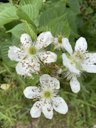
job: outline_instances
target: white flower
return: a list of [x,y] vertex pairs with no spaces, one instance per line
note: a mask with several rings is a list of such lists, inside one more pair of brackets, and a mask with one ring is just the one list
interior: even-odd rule
[[67,54],[63,53],[62,56],[63,60],[63,64],[68,70],[68,71],[66,75],[69,80],[70,80],[70,84],[72,91],[76,93],[80,91],[80,84],[78,80],[77,81],[77,77],[79,77],[82,71],[85,71],[91,73],[96,73],[96,53],[88,53],[87,50],[87,43],[85,38],[81,37],[76,41],[74,52],[70,44],[68,39],[67,38],[63,38],[62,41],[62,47],[66,49],[65,50],[69,53]]
[[42,61],[44,63],[51,63],[56,61],[57,59],[57,55],[54,53],[50,51],[45,51],[44,48],[45,48],[53,42],[53,37],[51,33],[49,32],[45,32],[41,33],[37,38],[37,41],[36,42],[32,42],[31,37],[27,34],[26,33],[21,35],[20,40],[21,44],[21,48],[19,48],[15,46],[13,46],[9,47],[8,56],[11,60],[17,61],[18,63],[16,67],[16,70],[18,74],[27,76],[31,76],[32,73],[38,73],[39,70],[40,72],[40,61]]
[[91,128],[96,128],[96,125],[95,125]]
[[38,87],[34,86],[30,86],[25,88],[24,93],[25,97],[29,99],[33,99],[35,98],[39,101],[36,101],[33,105],[33,106],[30,111],[30,113],[33,118],[37,118],[40,117],[42,111],[44,115],[44,116],[49,119],[52,119],[53,115],[53,109],[58,112],[62,114],[66,114],[68,110],[68,107],[65,101],[59,96],[57,96],[58,90],[60,88],[60,84],[58,80],[56,78],[52,77],[47,74],[45,74],[41,76],[40,79],[40,85],[42,86]]

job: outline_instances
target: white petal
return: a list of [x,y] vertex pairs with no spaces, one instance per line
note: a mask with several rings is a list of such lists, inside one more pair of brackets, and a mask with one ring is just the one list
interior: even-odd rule
[[63,64],[64,66],[69,69],[70,72],[74,73],[79,75],[80,73],[80,71],[72,64],[71,63],[71,62],[68,58],[65,53],[62,54]]
[[74,53],[73,52],[73,51],[68,39],[67,38],[63,38],[62,41],[62,47],[65,48],[66,51],[70,54]]
[[45,85],[46,86],[45,84],[49,85],[50,77],[51,79],[50,75],[46,74],[44,74],[40,77],[40,81],[41,85]]
[[51,33],[52,32],[44,32],[40,34],[37,39],[36,46],[39,50],[40,49],[44,47],[46,47],[53,42],[53,37]]
[[26,61],[21,61],[23,62],[19,62],[16,66],[16,70],[17,74],[21,75],[30,76],[31,76],[31,72],[30,74],[29,69],[26,68],[28,67],[27,64],[24,62]]
[[20,40],[20,41],[25,48],[27,47],[31,47],[29,46],[32,45],[32,40],[30,36],[26,33],[25,33],[21,35]]
[[53,106],[54,110],[62,114],[66,114],[68,111],[68,107],[66,103],[63,98],[62,98],[58,96],[59,97],[55,97],[51,100],[53,100]]
[[60,84],[59,80],[55,79],[57,78],[51,77],[50,83],[50,87],[54,89],[59,89],[60,88]]
[[39,88],[38,88],[34,86],[28,86],[30,87],[26,87],[23,92],[26,98],[31,99],[38,98],[40,96],[40,92]]
[[11,60],[18,61],[19,61],[23,59],[25,55],[23,52],[22,50],[21,52],[21,49],[15,46],[11,46],[11,48],[10,46],[8,52],[8,56]]
[[40,64],[38,62],[34,61],[34,59],[29,60],[27,59],[25,60],[24,60],[18,63],[16,67],[17,74],[21,75],[30,76],[31,76],[31,73],[37,73],[40,69]]
[[82,64],[82,70],[83,70],[89,73],[96,73],[96,65],[92,65]]
[[96,53],[86,53],[85,55],[84,62],[83,63],[88,65],[95,64],[96,64]]
[[44,101],[42,107],[42,111],[44,115],[47,119],[52,119],[53,115],[53,109],[51,104],[49,100],[47,101],[48,100]]
[[81,37],[76,41],[75,47],[75,51],[79,51],[84,52],[87,50],[87,42],[85,38]]
[[30,111],[30,113],[32,117],[32,118],[36,118],[40,117],[41,113],[41,103],[42,102],[38,101],[37,102],[33,104],[33,106]]
[[59,89],[60,88],[60,84],[59,80],[55,79],[57,78],[52,77],[47,74],[45,74],[40,77],[40,82],[43,87],[48,87],[54,89]]
[[46,51],[44,52],[40,52],[39,55],[40,60],[44,63],[49,63],[56,62],[57,58],[57,55],[54,53],[50,51]]
[[71,90],[75,93],[78,93],[80,90],[80,84],[76,77],[75,76],[73,77],[72,78],[70,81]]

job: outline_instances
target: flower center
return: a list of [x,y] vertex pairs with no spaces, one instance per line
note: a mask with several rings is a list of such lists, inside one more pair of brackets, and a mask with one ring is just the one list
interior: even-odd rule
[[35,46],[31,46],[30,48],[29,46],[28,53],[32,55],[36,54],[36,47]]
[[51,96],[51,92],[47,91],[44,92],[44,97],[46,98],[50,98]]
[[78,51],[74,54],[74,56],[75,58],[82,62],[84,59],[84,53],[82,53]]
[[81,69],[81,63],[83,62],[84,58],[84,54],[78,51],[76,52],[70,57],[71,61],[71,63],[79,69]]

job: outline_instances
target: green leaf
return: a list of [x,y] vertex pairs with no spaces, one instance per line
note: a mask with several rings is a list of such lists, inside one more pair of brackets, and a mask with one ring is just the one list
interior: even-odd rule
[[32,22],[30,18],[22,8],[18,7],[17,12],[18,17],[21,19],[25,20],[30,23]]
[[69,8],[75,12],[73,13],[79,14],[80,12],[80,7],[79,0],[74,0],[74,3],[73,0],[68,0]]
[[40,21],[39,21],[41,26],[43,26],[49,23],[50,21],[56,19],[54,18],[59,18],[61,16],[65,14],[65,3],[63,2],[55,2],[57,3],[53,6],[52,7],[53,4],[51,6],[51,7],[45,8],[47,9],[43,11],[40,16]]
[[19,7],[17,11],[17,14],[21,20],[22,21],[24,22],[25,21],[32,25],[34,29],[36,29],[36,25],[34,23],[30,18],[22,9],[22,8]]
[[40,30],[43,31],[48,31],[48,30],[52,32],[55,36],[60,34],[68,37],[70,34],[70,29],[67,19],[65,9],[65,2],[57,2],[56,5],[52,6],[52,7],[47,9],[41,14],[39,22]]
[[5,9],[5,8],[10,6],[10,3],[0,3],[0,12]]
[[[24,5],[28,4],[33,3],[34,0],[20,0],[20,4],[19,2],[20,5]],[[40,0],[38,0],[38,1],[39,1]]]
[[79,17],[75,14],[77,13],[73,13],[75,12],[70,9],[68,7],[66,10],[67,14],[67,17],[70,28],[70,32],[73,38],[74,37],[78,37],[78,26],[79,28],[78,23],[78,19]]
[[48,23],[47,26],[42,27],[41,30],[44,31],[51,31],[53,34],[54,35],[56,36],[61,35],[68,37],[69,37],[70,33],[70,29],[69,24],[67,20],[64,16],[60,16],[62,17],[56,18]]
[[24,29],[24,23],[21,23],[15,26],[15,27],[8,31],[6,32],[11,32],[14,37],[18,39],[20,39],[21,34],[25,32]]
[[18,19],[18,16],[16,14],[16,10],[15,6],[10,5],[5,7],[3,7],[5,8],[0,11],[0,26],[4,26],[2,25],[6,24],[10,22]]
[[31,23],[30,25],[27,21],[23,20],[21,21],[24,23],[21,23],[15,26],[15,27],[8,31],[6,32],[11,32],[13,36],[14,37],[19,40],[22,33],[28,33],[32,38],[34,41],[37,37],[37,32],[35,27],[34,29],[34,25],[33,27]]
[[26,1],[21,1],[21,5],[20,3],[21,7],[22,11],[23,9],[23,13],[24,11],[27,16],[28,14],[28,16],[31,20],[32,21],[36,24],[38,24],[37,21],[37,20],[39,16],[40,10],[42,6],[42,2],[43,4],[42,0],[30,0]]
[[35,27],[31,25],[33,24],[30,24],[26,21],[22,21],[24,25],[24,29],[26,33],[27,32],[32,38],[34,41],[37,37],[37,32],[36,28],[33,28]]

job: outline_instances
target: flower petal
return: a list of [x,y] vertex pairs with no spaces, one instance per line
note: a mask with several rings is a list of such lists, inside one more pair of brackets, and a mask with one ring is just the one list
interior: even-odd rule
[[84,62],[83,63],[88,65],[95,64],[96,64],[96,53],[86,53],[85,56]]
[[41,113],[41,103],[42,102],[38,101],[37,102],[33,104],[33,106],[30,111],[30,113],[32,117],[32,118],[36,118],[40,117]]
[[68,107],[66,103],[63,98],[62,98],[58,96],[59,97],[55,97],[51,100],[53,100],[53,106],[54,110],[62,114],[66,114],[68,111]]
[[31,76],[31,74],[29,70],[28,66],[25,61],[21,61],[23,62],[19,62],[16,66],[16,70],[17,74],[21,75],[30,76]]
[[50,75],[46,74],[44,74],[40,77],[40,81],[41,85],[45,85],[46,86],[45,84],[49,85],[50,77],[51,79]]
[[69,59],[68,58],[65,53],[62,54],[63,64],[64,66],[69,69],[69,71],[78,75],[80,74],[80,71],[72,64],[71,63]]
[[16,67],[17,74],[21,75],[30,76],[31,76],[31,73],[37,73],[40,69],[40,64],[33,59],[29,60],[28,59],[24,60],[18,63]]
[[47,119],[52,119],[53,115],[53,109],[50,101],[49,100],[45,100],[43,103],[42,107],[42,111],[44,115]]
[[39,88],[38,88],[34,86],[28,86],[30,87],[26,87],[23,92],[26,98],[31,99],[38,98],[40,96],[40,92]]
[[60,89],[60,84],[59,80],[55,79],[57,78],[51,77],[50,83],[50,87],[54,89]]
[[75,51],[79,51],[84,52],[87,50],[87,42],[85,38],[81,37],[76,41],[75,47]]
[[57,55],[54,53],[50,51],[46,51],[44,52],[40,52],[39,55],[40,60],[44,63],[49,63],[56,62],[57,58]]
[[75,76],[73,77],[72,78],[70,81],[71,90],[75,93],[78,93],[80,90],[80,84],[76,77]]
[[30,47],[32,44],[32,40],[30,36],[26,33],[25,33],[21,35],[20,40],[20,41],[25,48],[28,47]]
[[96,73],[96,65],[92,65],[82,64],[82,70],[83,70],[89,73]]
[[53,42],[53,37],[51,33],[52,32],[44,32],[40,34],[37,39],[36,46],[39,50],[40,49],[44,47],[46,47]]
[[52,77],[47,74],[45,74],[40,77],[40,82],[42,86],[47,87],[54,89],[59,89],[60,88],[60,84],[59,80],[55,79],[57,78]]
[[62,47],[65,48],[66,51],[70,54],[74,53],[73,52],[73,51],[68,39],[67,38],[63,38],[62,41]]
[[11,60],[18,61],[22,60],[25,56],[26,55],[22,52],[24,51],[21,51],[21,49],[15,46],[11,46],[10,48],[9,46],[8,55],[8,56]]

